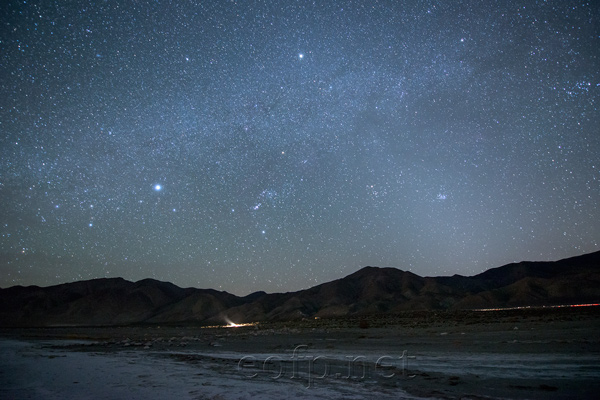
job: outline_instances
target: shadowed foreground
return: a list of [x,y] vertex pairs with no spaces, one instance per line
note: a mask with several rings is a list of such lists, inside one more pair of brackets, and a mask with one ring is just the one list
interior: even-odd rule
[[263,324],[241,328],[147,327],[5,329],[0,344],[3,361],[0,372],[0,398],[96,398],[100,395],[110,398],[158,398],[173,397],[195,399],[292,398],[456,398],[467,397],[516,398],[591,398],[600,388],[600,342],[597,332],[600,327],[600,307],[581,307],[577,308],[535,309],[482,312],[411,312],[367,318],[339,318]]

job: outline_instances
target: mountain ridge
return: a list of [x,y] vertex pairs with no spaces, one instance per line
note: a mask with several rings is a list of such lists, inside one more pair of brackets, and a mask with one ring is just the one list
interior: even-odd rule
[[44,287],[19,285],[0,290],[0,327],[22,327],[70,325],[104,326],[138,324],[223,324],[229,321],[244,322],[279,321],[307,318],[395,313],[410,310],[449,310],[573,304],[587,302],[600,303],[600,251],[555,261],[524,261],[490,269],[473,276],[458,275],[434,277],[425,277],[395,268],[366,266],[347,276],[306,289],[292,292],[278,293],[255,292],[243,297],[212,289],[182,288],[172,283],[148,278],[133,282],[120,278],[100,278]]

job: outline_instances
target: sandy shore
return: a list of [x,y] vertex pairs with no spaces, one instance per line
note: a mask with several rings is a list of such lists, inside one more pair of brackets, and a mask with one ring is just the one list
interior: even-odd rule
[[594,398],[600,387],[600,307],[577,308],[483,312],[418,312],[382,317],[310,320],[290,323],[272,323],[240,328],[203,328],[196,326],[160,326],[96,328],[74,327],[1,330],[0,398],[160,398],[171,397],[196,399],[291,398],[515,398]]

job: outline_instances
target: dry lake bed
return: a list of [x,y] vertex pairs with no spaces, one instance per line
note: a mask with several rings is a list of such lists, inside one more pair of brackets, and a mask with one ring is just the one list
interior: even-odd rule
[[0,330],[0,398],[7,399],[235,399],[335,399],[506,398],[510,399],[565,398],[596,398],[600,388],[600,306],[492,311],[410,312],[395,315],[294,321],[235,327],[167,326],[108,327],[61,327]]

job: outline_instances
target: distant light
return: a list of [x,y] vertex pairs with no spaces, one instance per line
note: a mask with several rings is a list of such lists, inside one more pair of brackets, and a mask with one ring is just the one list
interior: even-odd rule
[[157,191],[161,191],[163,188],[160,184],[156,184],[154,187],[154,190]]
[[299,53],[298,56],[298,57],[300,60],[304,58],[304,54],[303,53]]
[[243,327],[256,326],[260,323],[256,322],[244,323],[237,324],[229,321],[226,325],[221,325],[203,326],[200,328],[206,328],[210,329],[219,328],[234,328]]

